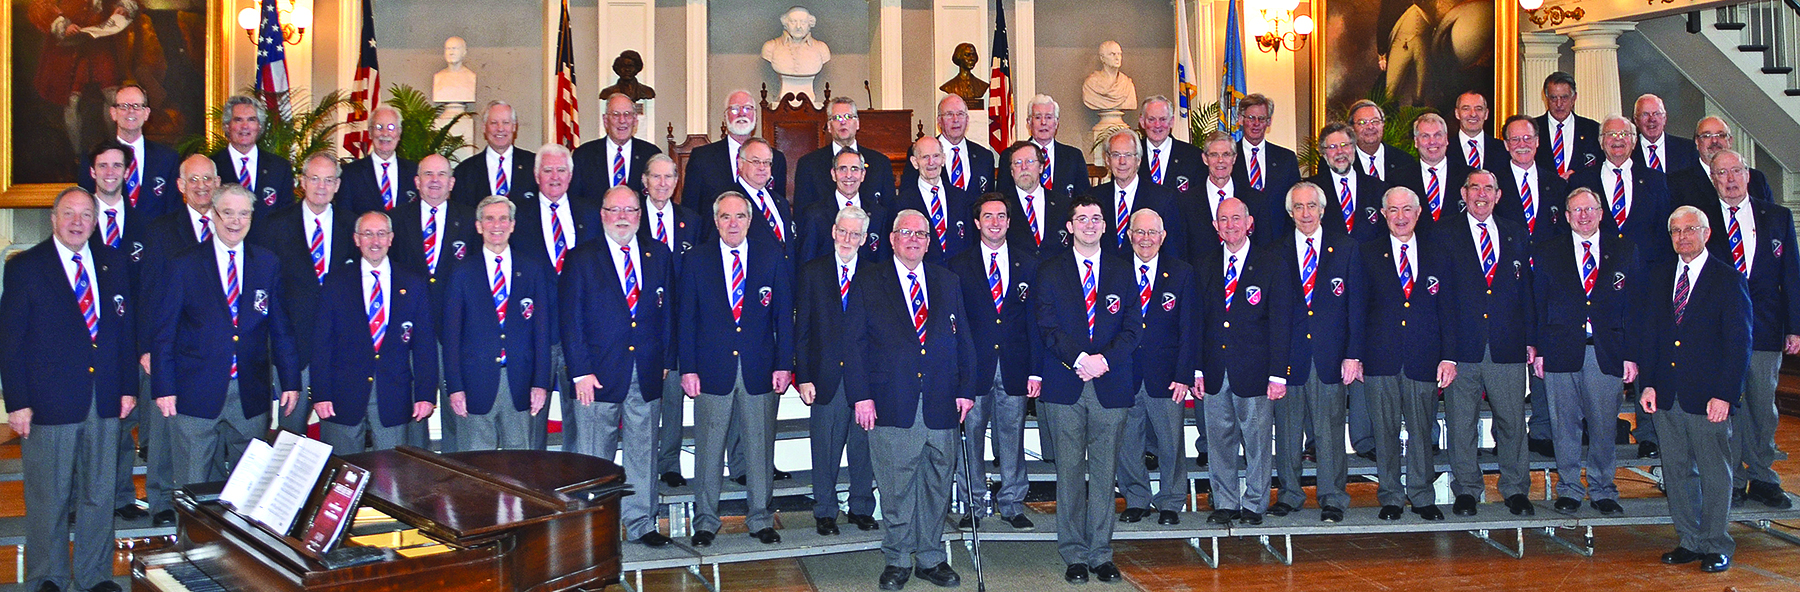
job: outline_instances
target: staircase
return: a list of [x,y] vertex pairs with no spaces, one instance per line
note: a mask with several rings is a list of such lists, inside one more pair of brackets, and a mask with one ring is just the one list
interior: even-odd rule
[[[1776,163],[1758,162],[1754,165],[1776,178],[1786,171],[1800,171],[1800,7],[1800,0],[1760,0],[1693,11],[1686,14],[1640,21],[1636,29],[1714,104],[1734,125],[1739,151],[1747,151],[1746,139],[1762,148]],[[1784,182],[1778,201],[1788,202],[1797,193]]]
[[[1722,33],[1713,37],[1731,37],[1735,33],[1738,51],[1752,54],[1752,59],[1760,59],[1762,65],[1758,69],[1761,73],[1782,76],[1781,91],[1785,96],[1800,97],[1800,72],[1795,71],[1795,64],[1800,61],[1800,19],[1800,4],[1793,0],[1765,0],[1713,9],[1712,28]],[[1698,12],[1690,14],[1690,30],[1703,20]]]

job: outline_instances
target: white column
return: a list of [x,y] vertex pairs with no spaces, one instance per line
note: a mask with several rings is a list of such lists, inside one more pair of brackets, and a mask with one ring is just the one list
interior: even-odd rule
[[[990,3],[984,0],[933,0],[933,23],[932,82],[940,85],[958,74],[960,70],[950,62],[954,49],[960,43],[972,43],[977,48],[978,60],[971,73],[980,80],[988,81],[992,67],[992,49],[993,19],[988,9]],[[985,144],[989,120],[985,108],[977,108],[971,105],[969,111],[968,136]],[[946,96],[939,91],[933,94],[934,99],[929,112],[916,113],[914,117],[927,122],[927,134],[934,131],[936,101]]]
[[[868,108],[879,109],[901,109],[903,102],[903,79],[904,65],[902,51],[903,40],[901,0],[869,0],[872,53],[870,61],[872,103]],[[856,96],[852,91],[845,96]]]
[[1581,25],[1569,30],[1575,55],[1575,75],[1579,90],[1575,110],[1598,120],[1610,114],[1622,113],[1623,105],[1619,81],[1618,50],[1617,38],[1621,33],[1635,29],[1635,22],[1601,22]]
[[[686,0],[686,90],[686,134],[710,134],[712,118],[708,108],[709,87],[708,82],[708,29],[707,0]],[[678,141],[684,140],[685,135],[677,136]]]
[[[1029,116],[1029,102],[1038,92],[1036,86],[1036,47],[1035,0],[1016,0],[1014,10],[1008,17],[1009,38],[1013,78],[1015,79],[1015,116],[1013,138],[1018,141],[1029,137],[1027,121]],[[1070,97],[1062,97],[1058,103],[1070,103]],[[1073,130],[1078,137],[1082,130]]]
[[[623,50],[635,50],[643,57],[644,67],[638,78],[641,83],[652,87],[656,86],[655,17],[655,3],[651,0],[601,0],[597,13],[597,74],[594,78],[595,92],[616,83],[617,75],[611,71],[612,62]],[[656,99],[642,101],[637,137],[659,145],[662,138],[656,134],[661,127],[656,124]],[[602,96],[595,106],[604,113],[605,103]]]
[[[541,62],[542,76],[541,111],[544,115],[539,144],[555,141],[556,129],[556,111],[555,106],[557,91],[556,70],[558,62],[557,50],[562,6],[561,0],[544,0],[544,24],[542,30],[542,52]],[[578,96],[581,89],[577,88]]]
[[1565,36],[1557,33],[1529,32],[1520,34],[1521,48],[1521,68],[1519,84],[1520,113],[1540,113],[1544,108],[1541,95],[1542,83],[1547,77],[1559,69],[1560,57],[1560,47],[1569,39]]

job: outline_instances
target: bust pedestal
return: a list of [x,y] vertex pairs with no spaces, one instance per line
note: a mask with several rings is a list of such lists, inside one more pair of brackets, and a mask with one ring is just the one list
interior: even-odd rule
[[[462,137],[465,144],[470,144],[456,150],[452,155],[459,161],[475,155],[478,151],[473,145],[478,139],[474,122],[477,117],[471,116],[458,121],[451,129],[450,134]],[[436,126],[441,127],[459,115],[466,112],[470,103],[437,101],[437,103],[444,106],[444,110],[435,122]]]
[[1090,158],[1092,163],[1098,166],[1106,167],[1105,154],[1106,149],[1105,140],[1119,129],[1130,129],[1122,118],[1124,111],[1119,109],[1109,109],[1095,111],[1099,119],[1092,129],[1091,153]]

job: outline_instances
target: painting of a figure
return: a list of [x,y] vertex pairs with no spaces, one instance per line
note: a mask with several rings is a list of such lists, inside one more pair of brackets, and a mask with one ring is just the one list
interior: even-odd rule
[[13,183],[72,183],[81,153],[114,133],[107,108],[120,85],[137,84],[145,90],[150,116],[143,131],[150,140],[171,145],[204,129],[206,27],[208,0],[13,0],[9,9],[13,12],[7,60],[11,60],[12,126],[9,143]]
[[1324,55],[1326,113],[1337,113],[1357,100],[1382,95],[1401,105],[1432,107],[1443,113],[1452,113],[1456,96],[1467,90],[1477,90],[1492,100],[1495,74],[1495,0],[1330,0],[1325,6],[1319,42]]

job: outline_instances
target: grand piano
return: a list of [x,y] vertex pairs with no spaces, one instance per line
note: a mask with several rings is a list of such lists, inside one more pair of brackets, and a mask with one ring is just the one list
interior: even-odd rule
[[[360,505],[393,519],[392,537],[410,549],[356,549],[379,557],[368,563],[332,569],[333,556],[310,552],[292,533],[274,533],[214,501],[205,501],[200,487],[178,491],[174,500],[180,526],[174,546],[132,557],[132,582],[134,591],[223,590],[322,591],[510,590],[531,591],[599,590],[620,580],[618,501],[625,492],[622,469],[609,461],[585,455],[550,451],[476,451],[441,455],[405,446],[396,449],[345,456],[341,460],[369,470],[370,479]],[[381,547],[348,541],[342,547]]]

